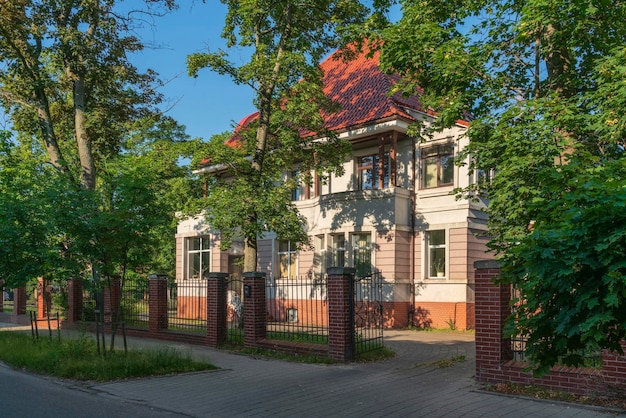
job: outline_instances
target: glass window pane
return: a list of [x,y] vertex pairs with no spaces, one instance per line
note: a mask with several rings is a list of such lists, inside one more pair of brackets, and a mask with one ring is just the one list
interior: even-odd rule
[[203,237],[205,238],[201,238],[201,245],[203,250],[208,250],[210,247],[210,239],[207,237]]
[[429,273],[430,277],[445,277],[445,248],[430,248],[430,271]]
[[210,252],[202,252],[201,255],[201,266],[200,277],[202,277],[205,272],[209,272],[210,270]]
[[332,267],[345,267],[345,237],[342,235],[333,236],[332,257]]
[[437,157],[430,157],[422,160],[422,184],[423,188],[437,187]]
[[453,183],[454,179],[454,159],[452,155],[445,155],[441,157],[440,161],[441,165],[441,179],[440,184],[449,184]]
[[190,253],[189,256],[189,278],[199,278],[200,276],[201,266],[200,253]]
[[201,248],[201,238],[192,238],[190,239],[189,240],[189,250],[194,251],[200,250]]
[[371,261],[371,236],[368,234],[358,234],[352,236],[353,250],[353,261],[357,276],[364,276],[371,273],[372,266]]
[[429,231],[429,245],[445,245],[445,230],[437,230],[433,231]]
[[362,190],[369,190],[376,186],[373,185],[373,178],[374,156],[363,156],[357,158],[357,173],[359,189]]
[[282,254],[279,256],[280,270],[280,278],[288,278],[289,276],[290,271],[289,270],[290,266],[289,259],[289,254]]

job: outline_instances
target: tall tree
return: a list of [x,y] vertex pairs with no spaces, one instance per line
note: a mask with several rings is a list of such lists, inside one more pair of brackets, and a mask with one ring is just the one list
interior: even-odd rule
[[[458,194],[471,198],[478,192],[489,197],[491,248],[501,255],[503,281],[514,285],[520,292],[519,303],[529,303],[512,320],[508,334],[528,336],[528,353],[542,373],[560,357],[573,364],[581,360],[575,353],[582,347],[619,349],[618,340],[626,335],[626,325],[623,314],[625,269],[616,257],[587,252],[589,260],[576,256],[576,246],[565,242],[563,218],[573,216],[588,227],[597,221],[592,213],[579,217],[573,213],[585,209],[586,194],[601,188],[602,179],[618,179],[623,166],[625,122],[609,103],[623,103],[623,61],[626,38],[626,5],[622,2],[525,0],[450,2],[402,0],[403,15],[398,23],[384,31],[381,64],[388,71],[397,72],[405,76],[397,88],[407,93],[422,92],[421,101],[439,115],[434,130],[451,125],[455,120],[471,118],[469,131],[470,145],[464,152],[473,156],[471,167],[479,181]],[[568,236],[598,248],[615,241],[622,245],[625,236],[606,230],[599,236],[589,228]],[[538,256],[537,251],[519,252],[540,238],[544,254],[559,254],[559,258]],[[563,307],[573,320],[559,322],[554,310]],[[605,197],[615,209],[622,204],[617,194]],[[419,125],[415,132],[427,136],[430,132]],[[567,269],[558,267],[568,260],[577,260]],[[582,321],[583,313],[593,319]],[[587,278],[581,282],[581,270]],[[554,293],[555,285],[563,291]],[[607,215],[618,213],[607,209]]]
[[[188,56],[189,73],[195,77],[204,66],[229,76],[238,84],[249,85],[254,91],[258,113],[255,119],[237,129],[234,144],[224,145],[222,137],[218,136],[212,142],[207,156],[215,166],[221,165],[230,180],[222,182],[216,175],[211,178],[205,212],[210,226],[221,231],[224,244],[228,245],[235,233],[242,234],[244,241],[244,271],[255,271],[257,267],[257,237],[270,230],[275,232],[282,238],[302,243],[307,241],[302,220],[291,200],[291,193],[299,183],[311,183],[312,172],[323,173],[339,169],[349,145],[324,128],[323,113],[335,111],[334,105],[323,95],[322,76],[318,63],[325,53],[342,45],[341,32],[365,21],[367,9],[359,2],[351,0],[331,0],[295,2],[289,1],[246,0],[242,1],[221,0],[228,8],[223,34],[229,48],[240,47],[250,52],[250,61],[239,66],[228,60],[227,52],[199,53]],[[289,181],[285,181],[284,172],[295,172]]]
[[[155,90],[159,83],[154,71],[140,72],[128,61],[128,55],[142,49],[143,45],[133,34],[134,21],[130,11],[159,15],[176,6],[172,0],[146,0],[132,5],[136,10],[122,10],[116,0],[0,0],[0,101],[17,134],[6,142],[9,157],[19,152],[27,159],[21,167],[23,171],[30,170],[30,186],[25,188],[23,199],[35,205],[34,191],[41,191],[51,211],[40,211],[50,228],[40,230],[48,233],[48,245],[39,246],[57,252],[66,262],[82,257],[82,267],[91,266],[97,279],[100,270],[117,274],[129,257],[118,255],[140,250],[147,243],[146,234],[153,234],[151,243],[157,236],[153,229],[143,230],[143,241],[128,233],[138,230],[130,225],[141,220],[147,228],[153,220],[160,226],[165,220],[169,227],[174,218],[172,207],[160,204],[168,193],[153,196],[153,186],[167,184],[166,179],[185,175],[176,163],[179,157],[172,154],[179,151],[187,155],[188,148],[179,143],[187,139],[180,126],[161,115],[156,106],[162,98]],[[145,159],[131,160],[139,152],[154,157],[153,171],[140,171],[127,167],[132,162],[147,168]],[[12,227],[31,227],[39,217],[34,217],[27,226],[13,222]],[[146,194],[136,193],[132,196],[132,190],[139,190],[137,184],[144,184]],[[34,251],[35,246],[24,246],[22,251]],[[171,144],[170,150],[164,153],[164,143]],[[113,235],[113,225],[120,229]],[[150,195],[154,200],[145,201]]]
[[[127,54],[140,50],[144,46],[129,32],[133,20],[117,13],[115,0],[30,0],[4,1],[0,2],[0,62],[4,63],[0,75],[0,92],[3,106],[11,116],[16,130],[41,138],[53,166],[76,177],[81,186],[87,189],[94,189],[96,185],[98,161],[117,151],[125,130],[124,123],[137,118],[161,99],[154,92],[155,74],[151,72],[142,74],[128,61]],[[162,4],[166,7],[173,7],[171,0],[154,1],[150,0],[145,3],[150,6]]]

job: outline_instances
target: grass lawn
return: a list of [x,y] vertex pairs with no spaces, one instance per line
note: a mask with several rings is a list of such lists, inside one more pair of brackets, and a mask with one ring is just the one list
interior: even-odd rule
[[217,369],[209,363],[192,360],[190,355],[167,347],[156,350],[135,350],[107,352],[105,357],[98,354],[95,339],[86,337],[59,339],[55,337],[34,340],[29,334],[8,331],[0,333],[0,361],[18,368],[31,372],[69,379],[80,380],[105,381],[207,370]]

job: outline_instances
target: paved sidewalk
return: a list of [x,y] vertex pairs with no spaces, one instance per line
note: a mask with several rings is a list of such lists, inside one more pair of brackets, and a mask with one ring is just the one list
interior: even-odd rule
[[[603,417],[617,415],[608,411],[569,404],[523,399],[482,392],[474,380],[474,341],[472,334],[404,331],[385,331],[385,343],[397,352],[396,358],[372,364],[324,365],[311,365],[243,356],[200,347],[177,344],[173,345],[190,351],[194,357],[207,359],[222,369],[215,371],[93,385],[92,389],[104,394],[142,403],[157,408],[194,417],[432,417]],[[463,355],[467,359],[446,368],[437,368],[432,362]],[[167,343],[130,339],[130,345],[163,345]]]
[[[195,358],[209,360],[221,370],[90,385],[88,389],[97,396],[114,397],[169,412],[174,416],[203,417],[463,417],[606,417],[620,415],[615,412],[570,404],[510,397],[481,391],[473,379],[475,363],[474,336],[468,333],[423,332],[407,331],[385,331],[385,344],[397,353],[395,358],[371,364],[313,365],[250,357],[197,346],[129,337],[128,344],[132,347],[154,348],[167,345],[190,353]],[[465,355],[465,361],[454,363],[451,367],[439,368],[432,362]],[[0,324],[0,330],[7,328],[10,324]]]

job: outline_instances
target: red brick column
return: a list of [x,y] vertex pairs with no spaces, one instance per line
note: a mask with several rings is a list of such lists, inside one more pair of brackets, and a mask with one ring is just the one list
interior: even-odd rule
[[506,319],[511,312],[510,305],[511,296],[510,285],[497,285],[492,282],[499,274],[499,262],[494,260],[484,260],[474,262],[475,272],[475,314],[476,376],[478,381],[489,382],[490,378],[489,370],[499,370],[503,362],[509,359],[510,340],[503,338],[503,330]]
[[119,305],[121,298],[121,280],[116,278],[112,278],[105,281],[105,286],[103,290],[104,299],[103,304],[104,307],[103,312],[105,324],[105,328],[110,329],[110,325],[115,319],[116,311]]
[[82,319],[83,305],[83,283],[82,279],[77,278],[73,278],[68,281],[68,301],[67,322],[70,324],[76,323]]
[[243,272],[244,282],[244,302],[243,306],[244,330],[244,347],[255,347],[257,342],[266,338],[267,324],[266,291],[265,283],[266,274],[263,272]]
[[328,291],[327,296],[329,316],[329,355],[331,359],[341,362],[354,361],[354,319],[352,316],[353,284],[355,268],[332,267],[327,269]]
[[26,289],[25,287],[21,287],[14,290],[14,307],[12,317],[12,323],[19,323],[18,318],[19,315],[26,315],[26,306],[27,302]]
[[149,333],[158,333],[162,330],[168,328],[168,312],[167,289],[167,275],[153,274],[149,276]]
[[207,344],[212,347],[217,347],[227,340],[227,314],[226,291],[226,283],[227,273],[209,272],[207,276]]
[[43,277],[38,277],[37,282],[37,319],[43,319],[47,317],[46,300],[47,295],[46,282]]

